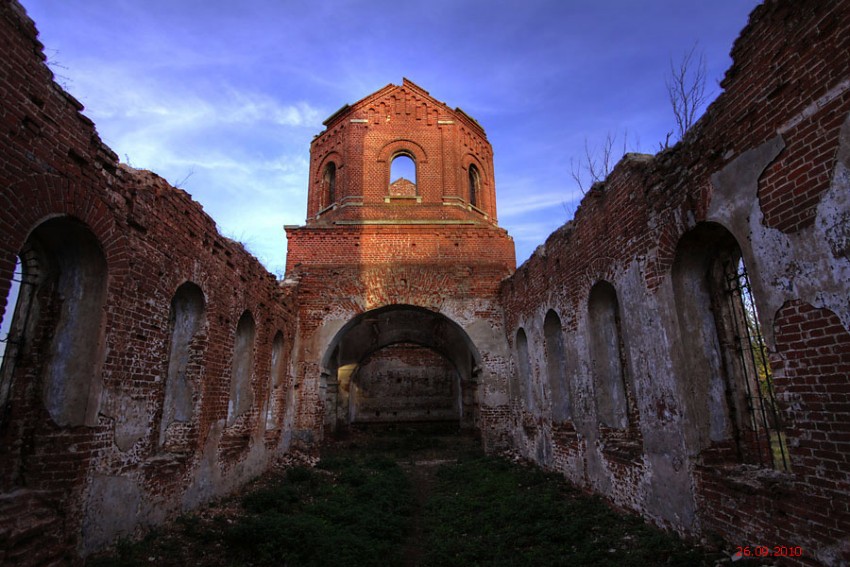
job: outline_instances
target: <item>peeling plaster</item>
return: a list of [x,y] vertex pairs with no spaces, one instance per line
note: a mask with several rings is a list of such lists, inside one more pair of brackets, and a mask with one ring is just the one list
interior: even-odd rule
[[839,317],[845,328],[850,329],[850,297],[846,291],[850,285],[850,258],[848,252],[850,217],[850,114],[841,128],[837,162],[831,184],[818,205],[814,224],[791,235],[764,226],[757,196],[759,176],[784,147],[781,137],[776,137],[757,148],[744,153],[711,178],[715,190],[708,212],[708,219],[724,225],[739,240],[746,265],[755,277],[751,278],[766,340],[772,348],[775,343],[773,325],[776,312],[789,300],[800,299],[816,307],[829,309]]

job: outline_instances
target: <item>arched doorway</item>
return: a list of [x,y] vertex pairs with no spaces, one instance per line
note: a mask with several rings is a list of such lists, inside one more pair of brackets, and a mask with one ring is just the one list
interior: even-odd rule
[[340,330],[329,344],[322,360],[323,380],[325,387],[325,427],[333,431],[353,423],[455,421],[465,427],[472,427],[474,422],[474,381],[480,370],[480,355],[466,332],[456,323],[442,314],[424,308],[408,305],[393,305],[369,311],[355,317]]

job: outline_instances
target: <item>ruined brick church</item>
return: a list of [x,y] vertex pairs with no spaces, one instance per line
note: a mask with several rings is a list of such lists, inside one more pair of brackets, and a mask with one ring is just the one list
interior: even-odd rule
[[[511,449],[659,525],[697,539],[800,549],[789,563],[839,565],[850,561],[850,3],[768,0],[754,11],[732,50],[733,64],[722,83],[723,92],[682,142],[653,156],[629,154],[585,196],[573,220],[556,230],[517,270],[512,239],[498,224],[492,148],[480,123],[410,81],[388,86],[333,114],[311,144],[306,224],[288,227],[286,279],[279,281],[239,244],[222,236],[197,202],[153,173],[129,168],[102,142],[77,101],[54,82],[33,23],[15,0],[0,1],[0,313],[12,324],[0,371],[0,564],[70,564],[124,535],[156,525],[238,487],[292,449],[312,450],[328,435],[357,423],[445,420],[474,431],[488,451]],[[405,180],[390,176],[396,160],[410,160],[414,173]]]

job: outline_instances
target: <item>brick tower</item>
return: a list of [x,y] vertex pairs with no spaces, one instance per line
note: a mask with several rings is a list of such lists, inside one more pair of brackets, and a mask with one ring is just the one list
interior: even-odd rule
[[[326,129],[312,140],[306,226],[288,227],[287,282],[298,287],[299,335],[295,356],[302,424],[295,424],[296,433],[319,429],[319,419],[330,429],[353,422],[455,420],[467,426],[482,426],[485,383],[503,373],[507,358],[498,306],[498,283],[516,269],[513,240],[497,224],[492,148],[481,125],[457,107],[454,111],[406,78],[400,86],[389,85],[351,105],[344,106],[324,122]],[[495,405],[506,403],[497,392],[490,394]],[[396,172],[405,161],[408,169]]]

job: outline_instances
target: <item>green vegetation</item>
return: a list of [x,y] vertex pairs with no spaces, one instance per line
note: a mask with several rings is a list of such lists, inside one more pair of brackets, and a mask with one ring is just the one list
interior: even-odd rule
[[120,542],[109,555],[92,558],[87,564],[99,566],[168,565],[239,566],[255,565],[323,566],[418,565],[428,566],[687,565],[714,565],[720,556],[691,548],[672,536],[646,525],[639,517],[615,513],[601,498],[590,497],[571,487],[558,475],[483,455],[470,437],[436,432],[426,435],[398,430],[353,438],[327,448],[316,468],[297,467],[264,476],[240,494],[180,518],[168,528],[156,531],[139,543]]
[[317,566],[385,565],[400,564],[413,509],[410,485],[403,471],[394,461],[379,457],[337,459],[318,470],[295,468],[288,471],[285,480],[248,494],[241,500],[247,515],[225,532],[225,539],[235,557],[255,565],[292,565]]
[[466,566],[561,565],[713,565],[716,558],[687,546],[679,540],[645,524],[640,518],[615,513],[602,499],[585,495],[566,484],[561,476],[491,458],[484,457],[441,468],[425,514],[428,539],[423,565],[434,566],[462,565]]

